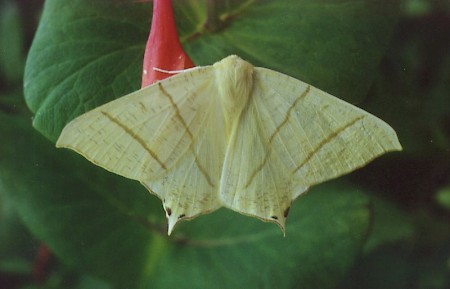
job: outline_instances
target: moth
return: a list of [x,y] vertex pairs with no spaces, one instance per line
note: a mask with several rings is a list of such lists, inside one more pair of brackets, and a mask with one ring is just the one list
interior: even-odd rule
[[231,55],[212,65],[190,69],[98,107],[72,120],[63,130],[57,142],[57,147],[71,148],[93,163],[121,176],[138,181],[162,200],[168,222],[168,235],[178,222],[225,207],[240,213],[278,224],[283,231],[291,202],[314,185],[345,174],[363,166],[380,155],[390,151],[401,150],[401,146],[394,130],[385,122],[369,113],[299,80],[272,70],[254,66],[235,55]]

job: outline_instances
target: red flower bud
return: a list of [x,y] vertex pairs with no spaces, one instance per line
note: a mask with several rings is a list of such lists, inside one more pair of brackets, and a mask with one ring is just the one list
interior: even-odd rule
[[195,66],[183,50],[177,33],[173,13],[173,9],[170,0],[154,0],[153,15],[150,34],[146,46],[143,64],[142,83],[142,88],[155,82],[166,78],[172,75],[174,75],[154,70],[156,68],[169,71],[180,70],[190,68]]

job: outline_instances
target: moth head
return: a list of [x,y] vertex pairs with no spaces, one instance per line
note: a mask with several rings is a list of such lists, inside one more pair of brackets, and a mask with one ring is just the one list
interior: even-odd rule
[[253,87],[253,66],[249,63],[234,55],[232,55],[214,64],[216,75],[216,82],[220,95],[223,100],[233,102],[233,107],[240,103],[246,103],[246,101],[249,97]]

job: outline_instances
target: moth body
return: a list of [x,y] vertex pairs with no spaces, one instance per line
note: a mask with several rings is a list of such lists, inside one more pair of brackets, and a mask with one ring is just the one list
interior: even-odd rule
[[231,55],[213,65],[215,73],[215,79],[224,115],[227,135],[229,137],[233,128],[239,120],[239,118],[246,106],[253,91],[253,80],[254,66],[235,55]]

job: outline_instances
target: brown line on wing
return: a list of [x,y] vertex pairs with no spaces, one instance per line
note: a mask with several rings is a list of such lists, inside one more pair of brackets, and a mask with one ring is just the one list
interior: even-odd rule
[[366,117],[363,115],[354,119],[342,127],[338,129],[331,134],[327,137],[322,140],[317,146],[317,147],[312,150],[306,157],[302,163],[293,170],[293,174],[299,170],[317,153],[321,148],[332,140],[345,130],[350,127],[354,125],[355,123]]
[[[192,132],[190,130],[182,116],[180,111],[172,96],[164,89],[163,85],[162,85],[159,81],[158,86],[161,91],[169,100],[171,104],[175,110],[176,116],[180,121],[183,126],[187,132],[187,133],[193,142],[194,141]],[[193,153],[195,158],[195,162],[200,171],[204,176],[211,187],[215,186],[212,181],[206,170],[201,164],[199,161],[197,154],[191,147],[191,149]]]
[[271,144],[275,135],[279,133],[280,129],[287,123],[291,115],[292,110],[295,108],[299,101],[303,100],[308,94],[310,91],[310,85],[308,85],[304,92],[297,98],[289,108],[284,119],[277,127],[269,139],[269,143]]
[[246,184],[245,187],[246,189],[252,182],[255,177],[262,169],[265,165],[272,150],[272,142],[274,138],[279,132],[283,126],[287,123],[290,117],[292,111],[298,103],[298,102],[306,97],[310,90],[310,85],[308,85],[304,92],[292,103],[288,110],[284,119],[277,127],[270,137],[269,139],[269,143],[268,150],[265,155],[264,159],[262,162],[253,172]]
[[148,147],[143,139],[140,138],[139,135],[134,132],[119,121],[119,120],[105,112],[106,111],[101,111],[101,113],[111,121],[117,125],[121,128],[144,148],[152,158],[156,160],[161,167],[165,170],[167,169],[166,165],[158,158],[157,154]]

